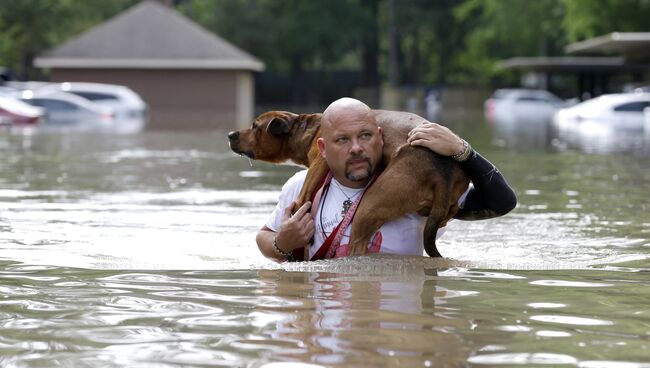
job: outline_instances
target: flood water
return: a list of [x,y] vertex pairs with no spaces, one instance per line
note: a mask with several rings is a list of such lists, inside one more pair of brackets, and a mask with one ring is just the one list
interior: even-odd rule
[[276,264],[259,255],[253,237],[274,206],[282,184],[297,168],[250,162],[229,152],[225,132],[145,131],[127,134],[68,130],[4,130],[0,134],[0,365],[4,367],[240,367],[311,366],[372,367],[544,366],[555,367],[650,367],[650,289],[647,281],[650,270],[650,202],[647,191],[650,186],[649,140],[642,134],[619,137],[557,139],[543,126],[496,126],[486,124],[478,114],[449,117],[449,126],[498,166],[518,193],[519,205],[511,214],[497,219],[473,222],[454,221],[438,243],[444,261],[421,257],[371,256],[297,264]]

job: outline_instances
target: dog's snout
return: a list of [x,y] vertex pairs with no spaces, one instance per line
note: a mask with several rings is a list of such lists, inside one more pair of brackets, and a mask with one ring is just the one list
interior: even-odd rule
[[239,132],[237,131],[232,131],[228,133],[228,136],[229,140],[233,141],[238,139],[239,135]]

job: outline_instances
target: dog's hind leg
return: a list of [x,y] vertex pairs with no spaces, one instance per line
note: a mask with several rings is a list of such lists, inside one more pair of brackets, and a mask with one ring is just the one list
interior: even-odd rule
[[430,257],[442,257],[437,248],[436,243],[437,232],[445,218],[449,209],[438,206],[433,206],[427,220],[423,233],[423,241],[424,249]]

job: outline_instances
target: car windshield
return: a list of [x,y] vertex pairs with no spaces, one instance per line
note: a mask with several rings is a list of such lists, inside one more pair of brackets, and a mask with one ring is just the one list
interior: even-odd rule
[[614,111],[625,112],[636,112],[641,113],[646,107],[650,107],[650,101],[635,101],[637,102],[633,102],[622,104],[614,108]]
[[557,102],[558,100],[550,96],[540,95],[528,95],[524,96],[521,96],[515,99],[518,101],[539,102]]
[[71,111],[78,110],[79,107],[71,103],[64,101],[52,99],[40,98],[35,98],[31,99],[25,99],[24,101],[32,105],[41,107],[45,108],[50,111]]
[[69,91],[69,93],[73,93],[74,94],[85,98],[92,101],[108,101],[110,100],[117,101],[118,99],[115,95],[106,93],[95,92],[79,91]]

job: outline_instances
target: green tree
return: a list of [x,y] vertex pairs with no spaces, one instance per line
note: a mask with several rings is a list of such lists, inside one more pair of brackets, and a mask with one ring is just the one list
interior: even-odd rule
[[[435,1],[419,0],[404,0],[395,2],[395,18],[398,36],[398,61],[401,72],[399,78],[403,84],[446,84],[454,72],[454,58],[460,50],[458,46],[462,41],[466,26],[465,22],[458,21],[453,17],[454,8],[462,4],[463,0],[439,0]],[[385,24],[383,28],[388,29],[389,25]],[[384,31],[383,35],[387,38],[388,34]],[[382,44],[387,45],[388,39]],[[384,21],[388,22],[388,15]]]
[[566,31],[568,41],[573,42],[617,31],[622,32],[645,32],[650,31],[650,0],[561,0],[566,10],[566,15],[563,20],[563,27]]
[[497,61],[507,58],[522,56],[553,56],[562,54],[566,39],[562,26],[565,13],[564,1],[556,0],[542,0],[532,1],[510,0],[467,0],[455,9],[455,16],[458,21],[472,22],[472,30],[465,36],[463,48],[455,62],[457,67],[465,72],[457,82],[487,83],[501,72],[495,68]]
[[195,0],[192,4],[192,18],[200,24],[260,58],[267,64],[267,75],[282,75],[289,76],[290,90],[294,102],[310,99],[310,95],[318,94],[318,86],[310,86],[305,83],[305,73],[309,71],[324,74],[336,69],[360,70],[361,63],[369,61],[367,52],[372,53],[372,47],[364,47],[364,42],[372,42],[372,35],[375,19],[372,14],[372,0],[340,0],[318,1],[287,0],[283,1],[271,0],[225,0],[217,2],[206,0]]
[[41,76],[40,72],[32,67],[32,60],[38,54],[62,42],[113,15],[136,2],[135,0],[114,0],[110,1],[94,0],[21,0],[19,1],[0,1],[0,64],[5,66],[14,71],[17,78],[37,78]]
[[193,0],[192,5],[192,19],[237,45],[263,59],[271,70],[282,71],[301,71],[306,69],[323,68],[348,64],[358,67],[359,55],[350,63],[348,51],[358,49],[365,31],[373,20],[360,0],[340,0],[318,1],[287,0],[283,1],[269,0],[224,0],[216,2],[209,0]]

